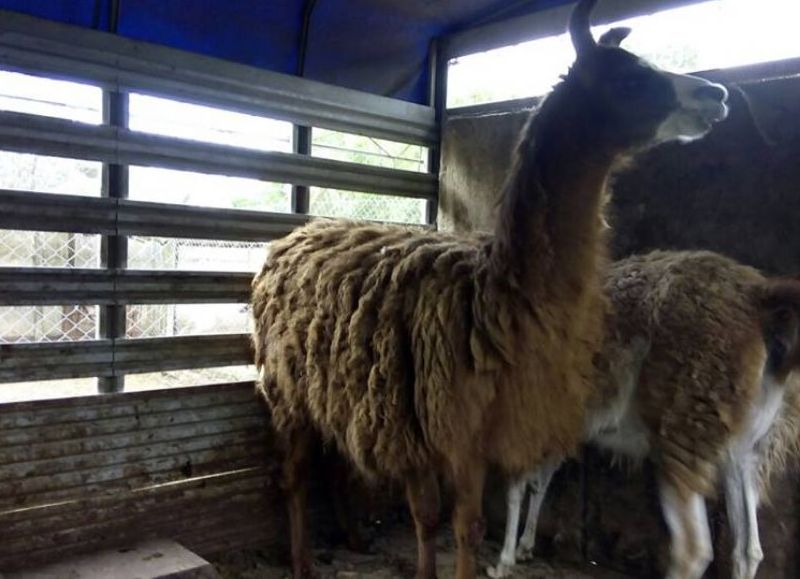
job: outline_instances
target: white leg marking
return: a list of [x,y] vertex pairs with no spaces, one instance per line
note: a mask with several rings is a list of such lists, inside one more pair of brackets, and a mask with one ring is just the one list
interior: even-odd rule
[[747,566],[745,552],[748,532],[742,480],[742,471],[738,462],[738,457],[731,456],[724,472],[724,486],[727,515],[733,542],[732,565],[732,579],[745,579]]
[[560,461],[546,464],[529,478],[528,482],[531,492],[529,503],[529,508],[525,524],[525,528],[517,549],[516,556],[519,560],[529,560],[532,556],[532,552],[534,548],[539,514],[548,488],[553,476],[560,466]]
[[732,455],[724,473],[727,511],[733,539],[732,574],[733,579],[754,579],[763,556],[759,535],[757,513],[759,498],[757,475],[757,459],[751,452],[744,456]]
[[713,551],[704,498],[694,492],[683,498],[673,486],[663,480],[660,486],[661,502],[664,516],[671,535],[671,562],[665,579],[700,579],[704,573],[713,556]]
[[748,461],[744,479],[744,499],[746,510],[748,525],[748,538],[746,554],[748,563],[746,579],[754,579],[758,570],[759,565],[764,557],[762,548],[760,542],[757,511],[759,502],[759,491],[757,477],[757,463],[754,461]]
[[525,490],[527,475],[517,480],[511,482],[507,492],[507,516],[505,532],[504,544],[497,566],[487,568],[487,574],[494,579],[505,577],[510,574],[510,570],[515,564],[515,549],[520,516],[521,505]]

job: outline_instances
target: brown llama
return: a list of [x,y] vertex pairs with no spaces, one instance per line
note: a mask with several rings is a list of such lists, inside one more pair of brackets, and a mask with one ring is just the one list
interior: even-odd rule
[[483,238],[422,231],[406,227],[323,220],[314,221],[273,244],[262,270],[253,283],[254,343],[260,375],[258,389],[269,407],[273,426],[285,451],[284,480],[289,512],[294,577],[312,573],[306,514],[308,452],[317,437],[334,444],[364,475],[388,476],[404,483],[418,538],[418,577],[435,577],[435,535],[439,517],[439,474],[448,477],[455,491],[453,522],[457,547],[456,576],[460,579],[475,577],[477,550],[484,534],[481,501],[487,465],[494,464],[510,475],[524,473],[548,458],[573,453],[582,436],[591,358],[601,343],[605,305],[600,275],[607,263],[600,216],[608,174],[621,159],[638,150],[666,140],[699,138],[727,114],[726,89],[701,79],[659,71],[614,44],[627,32],[619,30],[596,44],[588,27],[593,0],[581,0],[571,16],[569,31],[578,56],[569,73],[544,101],[523,132],[514,164],[504,189],[500,222],[493,237]]
[[[797,450],[800,423],[800,280],[767,279],[754,269],[712,252],[658,252],[622,260],[612,265],[604,283],[614,311],[608,317],[605,348],[595,361],[595,393],[587,405],[586,439],[618,456],[641,460],[648,456],[657,467],[662,511],[671,535],[671,561],[666,575],[668,579],[700,579],[713,557],[704,499],[713,491],[719,473],[722,477],[733,540],[733,579],[754,579],[763,554],[758,535],[757,506],[773,470],[783,466],[788,455]],[[498,565],[488,571],[495,578],[507,575],[518,558],[529,558],[534,545],[538,514],[551,478],[561,461],[557,459],[517,479],[509,486],[506,537]],[[527,486],[532,490],[524,535],[517,541],[520,507]]]

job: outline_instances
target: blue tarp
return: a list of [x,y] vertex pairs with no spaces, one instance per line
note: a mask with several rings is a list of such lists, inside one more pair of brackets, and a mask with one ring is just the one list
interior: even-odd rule
[[[304,77],[423,104],[427,94],[428,48],[432,38],[501,16],[506,17],[562,4],[567,0],[315,0],[309,22]],[[309,0],[119,0],[119,15],[116,32],[126,37],[172,47],[288,74],[298,74],[304,10]],[[65,23],[108,31],[111,25],[112,0],[0,0],[0,8],[16,11]]]

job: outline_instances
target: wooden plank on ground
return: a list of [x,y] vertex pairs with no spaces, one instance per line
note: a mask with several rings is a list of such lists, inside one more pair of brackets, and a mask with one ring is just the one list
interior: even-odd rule
[[162,539],[148,541],[123,548],[105,550],[87,555],[69,558],[68,560],[33,569],[7,574],[7,579],[48,579],[59,578],[82,579],[219,579],[219,575],[212,565],[176,542]]

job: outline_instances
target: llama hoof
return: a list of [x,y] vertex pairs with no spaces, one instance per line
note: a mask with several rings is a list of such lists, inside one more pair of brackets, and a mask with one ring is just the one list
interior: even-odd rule
[[525,548],[521,547],[516,550],[516,559],[519,561],[529,561],[533,559],[533,549],[525,547]]
[[495,566],[491,566],[487,567],[486,572],[487,576],[493,579],[499,579],[504,578],[510,576],[511,572],[511,568],[503,563],[499,563]]

